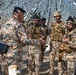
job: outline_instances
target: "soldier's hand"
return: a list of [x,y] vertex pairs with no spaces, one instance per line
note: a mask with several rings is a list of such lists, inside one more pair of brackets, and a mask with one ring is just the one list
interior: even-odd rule
[[5,54],[2,55],[6,58],[8,56]]
[[70,39],[68,38],[63,38],[63,42],[68,43],[69,43]]

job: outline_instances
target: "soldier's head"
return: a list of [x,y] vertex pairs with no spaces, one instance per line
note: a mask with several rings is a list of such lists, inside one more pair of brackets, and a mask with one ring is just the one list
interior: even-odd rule
[[54,18],[56,21],[60,21],[61,17],[62,19],[61,12],[59,11],[55,11],[54,14]]
[[13,12],[13,17],[16,19],[20,22],[22,22],[24,18],[24,16],[25,10],[19,7],[16,7],[15,5]]
[[46,18],[42,18],[40,21],[41,24],[44,25],[45,25],[46,21]]
[[69,29],[73,29],[74,25],[74,18],[73,20],[72,16],[71,17],[70,15],[66,21],[68,31]]
[[35,24],[39,24],[40,18],[36,13],[34,16],[33,14],[31,18],[33,23]]

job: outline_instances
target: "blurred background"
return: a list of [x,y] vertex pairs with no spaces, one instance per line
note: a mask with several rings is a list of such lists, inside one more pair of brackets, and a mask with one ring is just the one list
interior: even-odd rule
[[45,23],[49,24],[49,22],[53,20],[53,12],[57,10],[61,11],[62,13],[62,19],[65,20],[66,20],[68,16],[76,16],[76,0],[0,0],[0,26],[2,22],[2,24],[5,22],[12,16],[12,12],[14,8],[14,6],[18,6],[24,9],[25,9],[26,13],[25,14],[25,21],[28,21],[31,16],[31,15],[36,13],[40,15],[38,16],[42,17],[40,18],[45,17],[47,20],[47,22]]

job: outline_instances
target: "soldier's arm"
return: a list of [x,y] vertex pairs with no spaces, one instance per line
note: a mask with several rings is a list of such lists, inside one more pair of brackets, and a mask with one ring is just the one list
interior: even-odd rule
[[18,35],[19,35],[20,40],[23,44],[28,45],[39,44],[38,40],[36,40],[29,38],[28,40],[28,34],[27,36],[26,32],[19,31]]
[[70,48],[76,49],[76,41],[71,41],[69,42]]
[[2,25],[0,31],[0,41],[4,42],[3,41],[3,38],[4,34],[8,33],[7,30],[9,29],[6,28],[6,24],[4,25]]
[[75,34],[71,33],[73,34],[70,36],[70,41],[69,42],[70,48],[76,49],[76,34],[74,33]]
[[30,39],[26,40],[24,42],[25,45],[39,45],[40,43],[38,40]]
[[21,42],[26,45],[30,45],[34,43],[33,42],[32,40],[27,38],[27,34],[24,32],[19,31],[18,34],[18,36]]

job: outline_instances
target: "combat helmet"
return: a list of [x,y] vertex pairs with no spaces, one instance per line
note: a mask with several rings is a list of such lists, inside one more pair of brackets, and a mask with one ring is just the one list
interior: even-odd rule
[[60,11],[55,11],[54,13],[54,17],[57,16],[62,16]]

